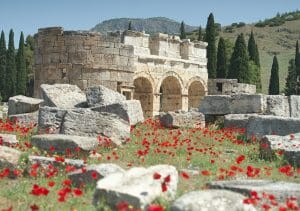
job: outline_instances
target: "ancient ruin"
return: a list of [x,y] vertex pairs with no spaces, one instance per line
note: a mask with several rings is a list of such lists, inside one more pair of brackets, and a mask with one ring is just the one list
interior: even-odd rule
[[39,96],[40,85],[45,84],[64,83],[75,84],[84,90],[88,87],[96,85],[102,85],[119,92],[126,96],[127,99],[137,99],[141,101],[142,108],[145,116],[150,116],[158,114],[161,111],[187,110],[192,107],[198,108],[202,97],[207,94],[207,90],[206,43],[202,42],[191,42],[188,40],[181,40],[176,36],[172,36],[161,33],[151,36],[142,32],[128,31],[121,33],[109,33],[105,35],[93,32],[65,31],[60,27],[47,28],[39,29],[35,37],[36,46],[35,51],[35,96]]

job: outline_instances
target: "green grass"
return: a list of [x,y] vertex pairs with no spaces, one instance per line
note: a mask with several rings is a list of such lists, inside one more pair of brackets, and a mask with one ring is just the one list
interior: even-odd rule
[[[250,166],[260,169],[259,174],[248,178],[281,180],[300,183],[299,173],[294,170],[292,177],[278,172],[278,168],[287,164],[279,155],[272,162],[259,159],[259,145],[256,141],[247,142],[242,131],[224,130],[213,127],[202,129],[181,129],[171,130],[161,128],[156,122],[148,120],[144,123],[137,126],[132,132],[131,139],[127,144],[117,148],[113,146],[100,147],[96,150],[101,156],[97,158],[87,158],[88,164],[97,163],[115,163],[126,169],[137,166],[143,166],[145,167],[158,164],[167,164],[175,166],[180,171],[182,170],[189,173],[189,170],[193,170],[199,174],[195,175],[189,174],[189,179],[180,177],[178,186],[177,197],[192,190],[199,190],[206,189],[206,183],[214,180],[223,179],[247,178],[247,167]],[[95,210],[96,208],[92,206],[92,201],[94,188],[88,187],[82,188],[84,194],[79,197],[69,194],[65,202],[58,202],[58,191],[65,186],[61,184],[67,179],[65,169],[61,168],[55,177],[46,178],[43,172],[48,170],[38,169],[38,177],[20,177],[14,180],[6,178],[0,179],[0,210],[12,206],[14,210],[28,210],[31,205],[36,204],[43,210]],[[48,196],[35,196],[30,193],[34,184],[50,189]],[[35,149],[24,147],[22,151],[45,155]],[[22,135],[18,132],[19,136],[23,137],[22,142],[27,141],[34,129],[29,131],[28,137]],[[246,158],[239,164],[236,163],[236,158],[242,155]],[[48,187],[48,181],[54,181],[56,185],[53,187]],[[159,202],[166,206],[166,202]],[[104,203],[100,205],[106,207]],[[75,159],[79,156],[73,156]]]

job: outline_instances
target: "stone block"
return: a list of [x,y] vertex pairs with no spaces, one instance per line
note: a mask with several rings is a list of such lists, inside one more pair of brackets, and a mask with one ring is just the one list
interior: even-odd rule
[[298,118],[300,118],[300,96],[298,95],[291,95],[290,98],[290,111],[291,117]]
[[231,112],[231,96],[225,95],[207,95],[209,96],[204,96],[204,97],[201,102],[200,106],[199,111],[205,114],[214,115],[219,115],[230,114]]
[[16,95],[18,96],[11,97],[9,98],[8,103],[8,115],[21,114],[25,113],[29,113],[34,112],[38,110],[40,105],[43,101],[44,100],[40,99],[28,97],[21,95]]
[[205,127],[205,117],[203,113],[195,111],[184,111],[180,110],[178,111],[174,111],[176,112],[171,111],[164,113],[165,112],[160,113],[159,118],[160,121],[163,126],[169,128],[201,128]]
[[250,119],[249,120],[246,131],[247,131],[247,138],[250,138],[254,136],[259,139],[263,137],[265,135],[286,135],[300,132],[300,119],[298,118],[284,117],[265,115],[258,115],[260,116],[248,118]]
[[48,165],[51,164],[58,167],[64,167],[67,165],[73,166],[73,167],[77,168],[81,168],[85,166],[84,161],[82,160],[66,159],[62,160],[58,160],[54,157],[33,156],[31,154],[28,158],[29,163],[32,164],[38,163],[39,164],[43,167],[46,168],[48,168]]
[[0,133],[0,146],[14,146],[18,144],[19,143],[17,139],[16,135],[12,134],[6,134]]
[[143,113],[141,105],[139,100],[128,100],[117,103],[108,105],[97,107],[95,107],[91,108],[91,110],[99,112],[103,112],[112,113],[117,115],[122,119],[130,123],[130,125],[135,125],[139,122],[145,121],[144,120]]
[[231,109],[231,114],[239,114],[258,113],[263,113],[264,111],[264,104],[265,106],[264,96],[261,94],[234,94],[236,95],[231,95],[232,101],[231,99],[230,111]]
[[39,111],[35,111],[37,112],[27,113],[13,115],[9,115],[9,118],[10,120],[18,122],[19,125],[25,126],[32,125],[36,125],[38,122],[38,117]]
[[86,97],[84,93],[75,85],[65,84],[53,84],[55,85],[42,84],[41,87],[41,91],[42,97],[44,100],[44,106],[63,108],[64,109],[79,107],[86,102]]
[[[18,162],[21,155],[21,152],[15,149],[5,146],[0,146],[0,170],[2,170],[6,168],[8,168],[11,170],[18,167]],[[15,175],[11,171],[9,175],[7,176],[11,177],[15,177]]]
[[228,114],[224,116],[224,127],[227,128],[232,128],[230,127],[239,128],[247,128],[247,125],[250,117],[255,117],[259,115],[257,114]]
[[265,96],[266,104],[266,108],[264,112],[264,114],[269,115],[282,116],[289,117],[290,115],[289,101],[287,96],[277,95],[267,95]]

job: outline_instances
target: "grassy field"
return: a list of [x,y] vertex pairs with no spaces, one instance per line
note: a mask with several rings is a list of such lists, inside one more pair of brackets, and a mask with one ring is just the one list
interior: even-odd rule
[[[280,83],[280,90],[284,90],[288,67],[288,63],[290,59],[294,58],[295,54],[295,49],[296,41],[300,39],[300,20],[296,20],[292,21],[286,21],[283,25],[279,26],[271,27],[268,26],[264,27],[255,27],[254,24],[247,24],[243,27],[238,28],[234,27],[232,32],[226,32],[225,30],[226,26],[222,27],[222,31],[218,35],[230,40],[233,44],[240,33],[244,33],[247,42],[252,29],[255,35],[255,39],[258,45],[260,56],[262,79],[262,87],[263,93],[267,93],[268,88],[273,56],[276,54],[278,58],[279,67]],[[197,39],[197,31],[196,31],[189,35],[189,38],[193,39]],[[217,16],[215,21],[218,21]]]
[[[259,159],[259,145],[255,140],[245,141],[243,130],[219,129],[215,126],[202,129],[197,128],[176,130],[162,128],[158,122],[149,119],[132,130],[132,134],[127,144],[117,148],[112,145],[100,147],[91,154],[99,155],[86,158],[76,155],[63,156],[80,159],[86,159],[87,164],[96,163],[115,163],[126,169],[137,166],[148,166],[158,164],[167,164],[176,166],[180,173],[177,196],[193,190],[199,190],[206,189],[206,183],[215,180],[224,180],[240,178],[246,178],[282,180],[300,183],[300,171],[289,166],[278,153],[275,160],[271,162]],[[89,186],[78,189],[69,184],[66,175],[72,169],[69,165],[62,168],[45,168],[33,165],[28,167],[24,161],[27,156],[22,156],[19,168],[14,173],[18,175],[18,179],[10,179],[5,176],[5,169],[0,169],[0,210],[34,210],[38,207],[42,210],[96,210],[91,203],[95,189]],[[36,132],[36,127],[22,128],[10,123],[0,122],[0,132],[16,133],[21,141],[19,149],[28,154],[32,154],[50,156],[29,145],[30,136]],[[168,211],[169,203],[159,200],[157,202]],[[35,188],[42,192],[38,195],[33,193]],[[104,203],[100,205],[105,210],[110,210]],[[283,204],[275,208],[287,206]],[[258,202],[258,207],[263,205]]]

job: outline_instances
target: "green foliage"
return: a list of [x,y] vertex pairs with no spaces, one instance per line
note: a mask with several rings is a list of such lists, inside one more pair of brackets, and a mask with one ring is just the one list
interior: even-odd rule
[[237,28],[240,28],[245,26],[246,24],[243,22],[239,22],[239,24],[237,24]]
[[20,95],[25,95],[26,91],[27,74],[26,69],[26,64],[24,46],[24,36],[22,31],[21,33],[19,43],[19,48],[17,54],[16,60],[17,74],[16,93]]
[[132,30],[132,22],[130,21],[128,25],[128,30]]
[[217,70],[216,68],[217,74],[217,78],[226,78],[227,76],[227,69],[228,71],[227,60],[226,49],[225,40],[221,37],[220,37],[218,45],[217,60]]
[[256,65],[253,61],[250,60],[248,66],[249,64],[249,71],[251,74],[251,78],[252,84],[256,85],[256,92],[260,93],[261,91],[261,80],[260,67]]
[[269,86],[269,95],[278,95],[280,90],[279,87],[279,68],[278,61],[276,55],[273,58],[273,62],[272,66],[270,79]]
[[249,60],[248,56],[247,49],[243,33],[241,33],[237,38],[234,49],[233,53],[230,60],[230,66],[228,74],[228,78],[234,79],[235,77],[241,83],[253,83],[253,73],[250,72],[249,65]]
[[200,26],[198,30],[198,39],[196,40],[201,41],[203,40],[202,27]]
[[2,94],[2,98],[5,99],[5,91],[6,67],[6,45],[4,32],[2,30],[0,40],[0,93]]
[[8,100],[9,97],[16,95],[16,79],[17,75],[16,70],[15,53],[14,40],[14,33],[12,29],[11,28],[9,35],[9,40],[7,54],[7,58],[6,75],[6,79],[5,92],[7,95],[5,101]]
[[288,75],[286,79],[285,90],[285,95],[287,95],[288,96],[297,94],[297,76],[295,64],[295,60],[293,59],[292,58],[289,62],[288,73]]
[[265,21],[260,21],[254,25],[257,27],[262,27],[269,26],[271,27],[280,26],[282,25],[287,21],[299,20],[300,18],[300,12],[298,11],[293,12],[285,13],[281,15],[278,12],[277,15],[275,17],[268,19],[263,20]]
[[211,12],[208,18],[206,29],[206,33],[205,37],[207,44],[208,42],[207,51],[207,61],[208,77],[211,78],[216,78],[216,53],[217,55],[216,48],[216,32],[214,20],[214,17],[212,13]]
[[186,39],[185,25],[183,21],[181,22],[180,31],[180,38],[182,39]]

